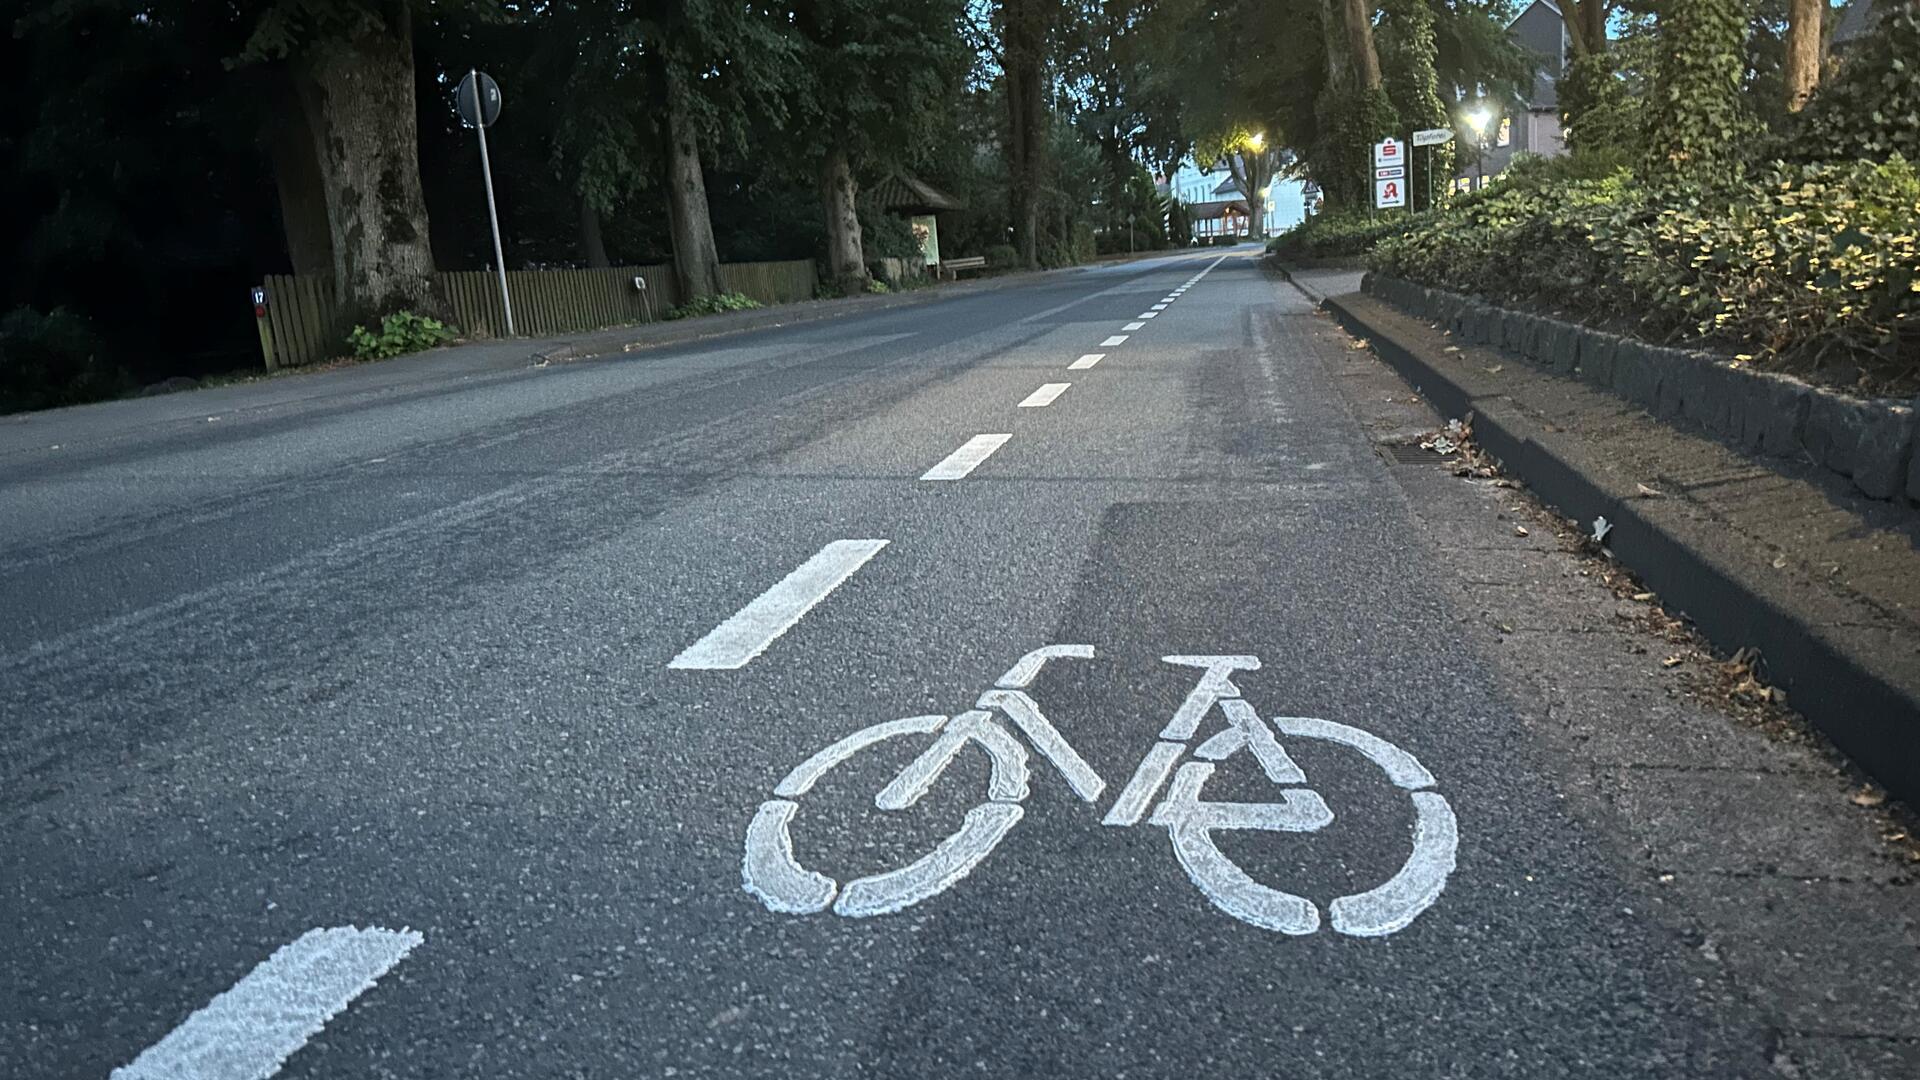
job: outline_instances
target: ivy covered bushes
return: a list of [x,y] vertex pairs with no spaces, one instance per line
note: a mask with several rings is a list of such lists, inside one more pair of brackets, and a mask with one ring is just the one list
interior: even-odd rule
[[1404,232],[1409,226],[1408,216],[1400,213],[1371,215],[1363,211],[1326,212],[1309,218],[1294,228],[1268,242],[1267,251],[1286,258],[1321,258],[1362,255],[1381,239]]
[[1920,169],[1898,156],[1882,164],[1867,160],[1803,164],[1774,163],[1743,178],[1644,183],[1623,171],[1603,179],[1569,179],[1553,166],[1535,166],[1374,247],[1371,265],[1387,275],[1509,302],[1547,306],[1654,339],[1718,343],[1753,359],[1873,393],[1909,393],[1920,387]]

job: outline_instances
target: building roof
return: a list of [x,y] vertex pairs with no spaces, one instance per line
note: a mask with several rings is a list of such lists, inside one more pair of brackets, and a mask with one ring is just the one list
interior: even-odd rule
[[1869,35],[1875,18],[1878,14],[1874,0],[1851,0],[1838,12],[1830,41],[1836,46],[1851,43]]
[[1193,204],[1188,208],[1191,220],[1207,220],[1222,217],[1230,210],[1244,216],[1250,215],[1246,201],[1236,200],[1217,200]]
[[927,213],[966,209],[965,203],[911,176],[896,172],[873,186],[867,194],[873,203],[888,211],[907,213]]

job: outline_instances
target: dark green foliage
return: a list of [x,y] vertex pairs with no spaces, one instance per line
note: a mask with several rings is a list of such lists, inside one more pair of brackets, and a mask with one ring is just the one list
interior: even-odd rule
[[723,293],[702,296],[668,310],[662,317],[668,321],[758,308],[763,306],[748,296],[738,293]]
[[1309,171],[1325,193],[1330,208],[1364,207],[1371,198],[1372,184],[1371,146],[1400,127],[1398,114],[1384,89],[1362,94],[1343,88],[1323,92],[1319,117],[1320,144],[1314,149]]
[[63,307],[45,313],[22,306],[0,317],[0,413],[74,404],[116,396],[132,388],[128,375],[103,358],[104,342],[82,315]]
[[1273,239],[1267,246],[1268,251],[1288,258],[1324,258],[1363,254],[1383,239],[1404,232],[1411,222],[1404,213],[1373,214],[1349,209],[1342,211],[1332,211],[1311,217],[1295,228]]
[[870,259],[891,258],[918,260],[924,257],[907,221],[895,214],[864,208],[861,217],[864,250]]
[[1742,146],[1757,134],[1757,126],[1743,99],[1750,0],[1666,0],[1659,8],[1658,36],[1662,53],[1644,113],[1647,168],[1654,174],[1702,174],[1727,163],[1742,153]]
[[425,350],[445,343],[454,337],[453,332],[439,320],[409,311],[401,311],[385,315],[378,331],[370,331],[366,327],[357,325],[348,333],[347,342],[356,358],[362,360],[379,360]]
[[1190,241],[1193,225],[1190,206],[1176,198],[1169,201],[1167,217],[1166,234],[1170,247],[1186,247]]
[[[1377,38],[1388,91],[1396,111],[1402,135],[1409,137],[1413,130],[1452,127],[1452,118],[1440,97],[1436,64],[1438,52],[1435,36],[1435,18],[1428,0],[1387,0],[1381,5],[1386,13]],[[1455,143],[1446,143],[1427,150],[1434,175],[1447,179],[1453,175],[1456,152]],[[1411,188],[1415,209],[1426,208],[1426,184]],[[1444,200],[1447,184],[1434,184],[1434,198]]]
[[1882,13],[1874,33],[1861,43],[1842,65],[1837,77],[1819,90],[1803,114],[1788,151],[1799,160],[1841,160],[1851,158],[1885,161],[1897,153],[1910,161],[1920,161],[1920,0],[1879,0]]
[[1011,245],[1002,243],[989,246],[982,252],[990,269],[1012,269],[1020,266],[1021,260],[1018,250]]
[[1525,170],[1373,249],[1374,268],[1395,276],[1504,300],[1539,303],[1601,321],[1630,320],[1626,328],[1651,337],[1718,340],[1756,359],[1820,373],[1823,367],[1868,375],[1865,389],[1909,393],[1920,383],[1920,356],[1909,328],[1920,313],[1920,171],[1897,157],[1889,162],[1766,166],[1747,179],[1677,180],[1655,187],[1622,172],[1605,179],[1569,179],[1555,162]]

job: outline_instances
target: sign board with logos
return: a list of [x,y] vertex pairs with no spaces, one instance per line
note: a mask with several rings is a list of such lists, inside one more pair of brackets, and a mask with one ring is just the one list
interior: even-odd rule
[[1380,209],[1402,207],[1406,205],[1405,179],[1401,178],[1375,179],[1375,206]]
[[1375,172],[1375,180],[1392,179],[1403,179],[1406,174],[1405,166],[1376,167]]
[[1376,168],[1387,166],[1401,165],[1405,162],[1404,143],[1389,136],[1373,146],[1373,163]]

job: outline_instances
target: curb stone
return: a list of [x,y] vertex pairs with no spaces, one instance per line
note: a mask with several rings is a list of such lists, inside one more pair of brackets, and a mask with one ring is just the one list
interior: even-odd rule
[[[1766,657],[1773,683],[1788,691],[1792,705],[1897,797],[1920,804],[1920,674],[1909,653],[1879,647],[1873,635],[1885,632],[1829,616],[1834,603],[1765,576],[1763,554],[1750,547],[1713,547],[1707,538],[1724,536],[1722,528],[1687,517],[1685,509],[1669,500],[1637,500],[1625,479],[1586,462],[1579,437],[1547,430],[1497,392],[1475,393],[1470,365],[1449,371],[1437,346],[1428,346],[1357,309],[1362,298],[1354,295],[1326,299],[1323,305],[1349,332],[1370,342],[1378,355],[1446,415],[1475,414],[1475,439],[1558,510],[1583,523],[1603,516],[1613,525],[1608,544],[1616,558],[1636,571],[1673,608],[1684,612],[1721,647],[1754,646]],[[1650,368],[1645,345],[1621,339],[1615,346],[1616,358]],[[1608,348],[1603,339],[1594,356],[1597,362]],[[1639,377],[1659,385],[1657,371]]]
[[1480,300],[1368,272],[1361,291],[1443,326],[1464,344],[1489,344],[1555,373],[1576,376],[1638,404],[1662,419],[1690,421],[1743,450],[1776,456],[1805,457],[1852,480],[1857,489],[1875,499],[1920,498],[1920,397],[1911,403],[1857,398],[1816,387],[1784,375],[1747,369],[1710,353],[1667,347],[1599,331],[1577,323],[1502,308]]

